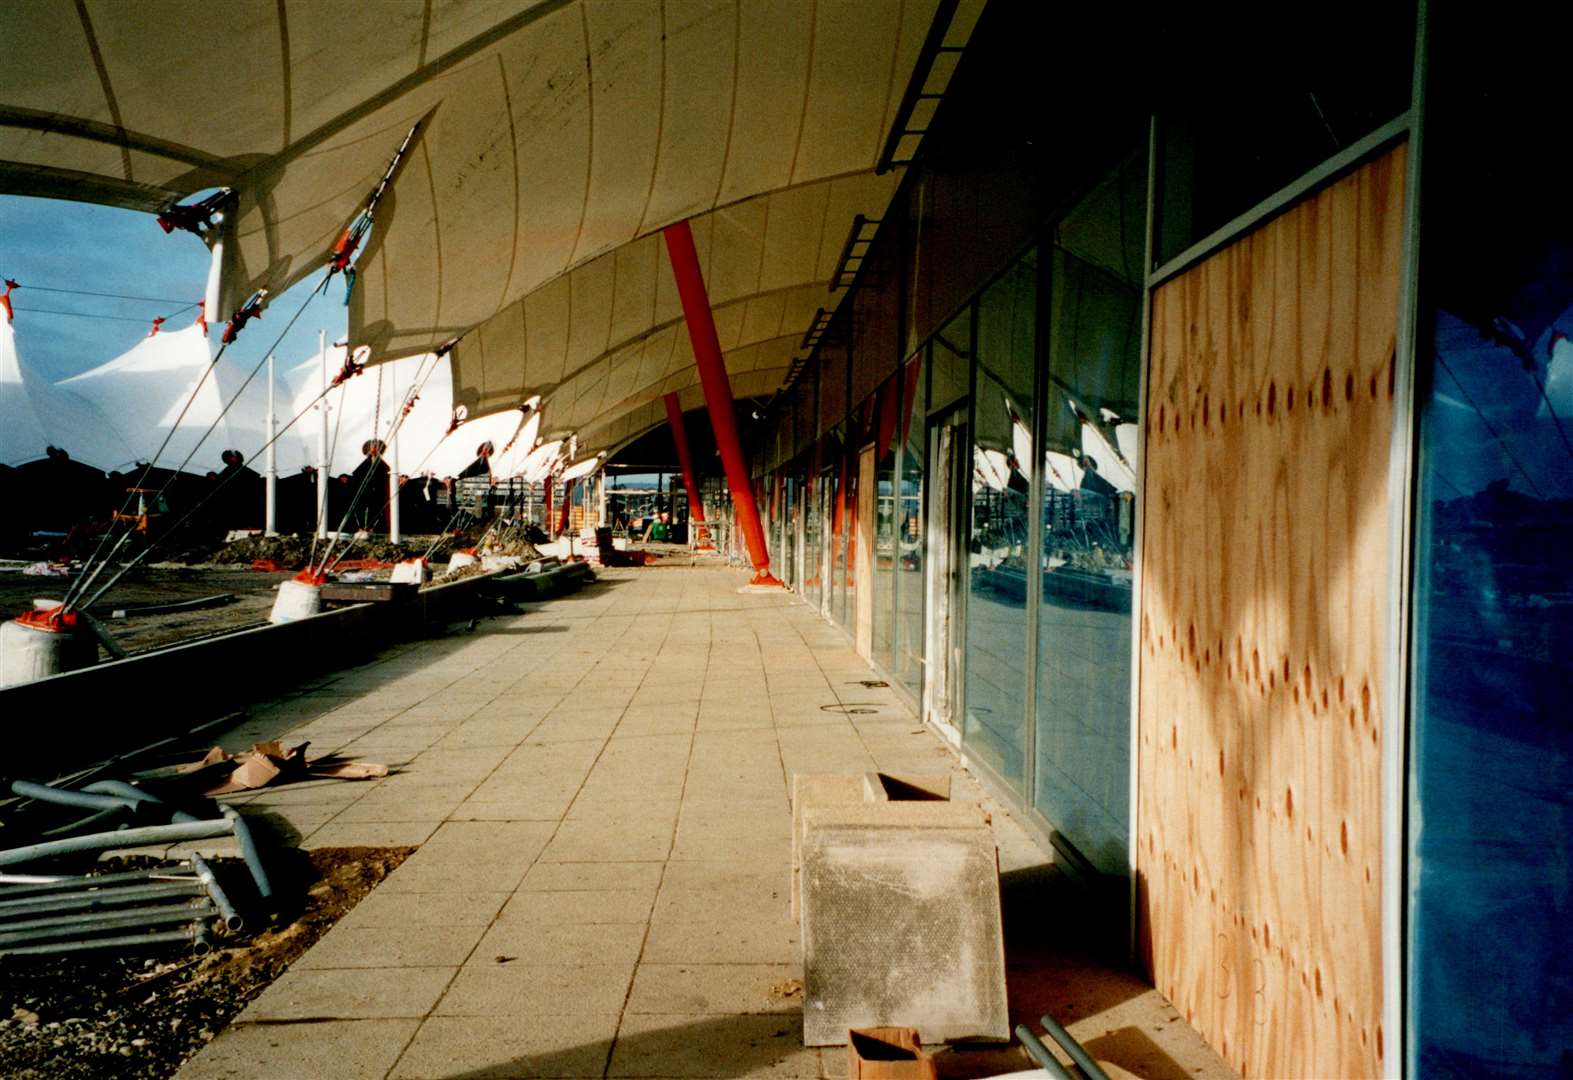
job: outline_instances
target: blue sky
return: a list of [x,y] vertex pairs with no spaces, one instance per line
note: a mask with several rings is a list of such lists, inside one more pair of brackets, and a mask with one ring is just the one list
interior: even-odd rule
[[[149,214],[82,203],[0,195],[0,276],[17,280],[21,286],[13,295],[17,346],[24,363],[53,380],[73,375],[118,356],[147,334],[153,318],[202,298],[209,264],[207,249],[200,239],[182,231],[166,235]],[[316,298],[275,352],[282,368],[315,352],[318,329],[326,330],[331,341],[345,334],[347,319],[341,283],[335,282],[324,296]],[[286,293],[273,298],[261,320],[250,323],[225,356],[244,363],[257,363],[319,279],[315,273]],[[132,301],[80,295],[80,291],[160,298],[154,301]],[[169,328],[183,328],[196,316],[194,307],[170,318]],[[225,314],[208,313],[215,347]],[[45,288],[76,292],[45,292]]]

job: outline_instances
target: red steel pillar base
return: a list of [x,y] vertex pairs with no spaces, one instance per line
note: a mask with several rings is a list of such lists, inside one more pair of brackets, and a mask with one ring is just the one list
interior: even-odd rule
[[691,230],[686,220],[664,228],[663,233],[684,312],[704,396],[733,501],[734,514],[743,533],[758,584],[777,582],[769,573],[769,554],[737,428],[732,394]]

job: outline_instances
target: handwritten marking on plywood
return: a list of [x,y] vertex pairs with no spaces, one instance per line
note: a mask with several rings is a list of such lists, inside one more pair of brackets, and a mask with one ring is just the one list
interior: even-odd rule
[[1390,1069],[1380,1018],[1381,715],[1388,530],[1387,473],[1401,253],[1405,148],[1399,147],[1334,183],[1153,293],[1151,320],[1141,641],[1138,854],[1142,949],[1155,984],[1229,1063],[1246,1076],[1377,1077]]

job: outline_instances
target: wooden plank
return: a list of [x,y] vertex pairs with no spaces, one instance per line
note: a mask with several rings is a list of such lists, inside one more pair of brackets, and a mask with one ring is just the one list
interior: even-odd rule
[[1378,1076],[1390,1070],[1381,1024],[1381,715],[1388,530],[1387,473],[1401,255],[1405,148],[1401,146],[1329,186],[1154,293],[1151,317],[1139,720],[1138,884],[1141,951],[1155,984],[1232,1066],[1247,1076]]

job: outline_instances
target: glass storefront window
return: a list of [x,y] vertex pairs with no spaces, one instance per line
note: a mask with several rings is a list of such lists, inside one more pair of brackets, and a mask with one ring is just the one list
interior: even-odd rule
[[1142,296],[1146,155],[1138,152],[1112,171],[1055,227],[1050,300],[1050,374],[1043,427],[1042,600],[1038,615],[1034,806],[1051,827],[1098,871],[1116,876],[1128,873],[1131,633]]
[[822,513],[824,481],[823,477],[816,477],[809,472],[809,485],[804,502],[804,532],[803,575],[801,590],[811,607],[817,609],[821,607],[823,582],[822,555],[823,550]]
[[1573,880],[1568,853],[1573,824],[1573,382],[1573,217],[1561,169],[1547,168],[1530,154],[1482,152],[1482,147],[1527,147],[1559,127],[1567,95],[1556,67],[1523,63],[1522,43],[1555,36],[1556,19],[1525,3],[1508,8],[1447,8],[1435,18],[1427,115],[1420,280],[1424,303],[1416,360],[1421,429],[1416,528],[1409,805],[1410,857],[1409,965],[1411,1074],[1416,1076],[1546,1078],[1573,1076]]
[[972,400],[972,471],[967,583],[964,741],[1006,781],[1019,788],[1025,780],[1027,618],[1030,477],[1034,459],[1032,406],[1037,296],[1037,257],[1030,251],[979,298],[976,382]]
[[895,666],[896,498],[897,430],[900,378],[893,375],[877,393],[874,424],[876,463],[875,509],[874,534],[869,545],[874,555],[874,564],[871,569],[873,614],[873,654],[875,661],[883,671],[892,672]]
[[902,389],[902,421],[897,435],[902,441],[901,469],[896,499],[894,555],[897,615],[895,658],[891,673],[917,698],[922,694],[924,647],[924,486],[926,390],[926,377],[921,353],[906,364]]

